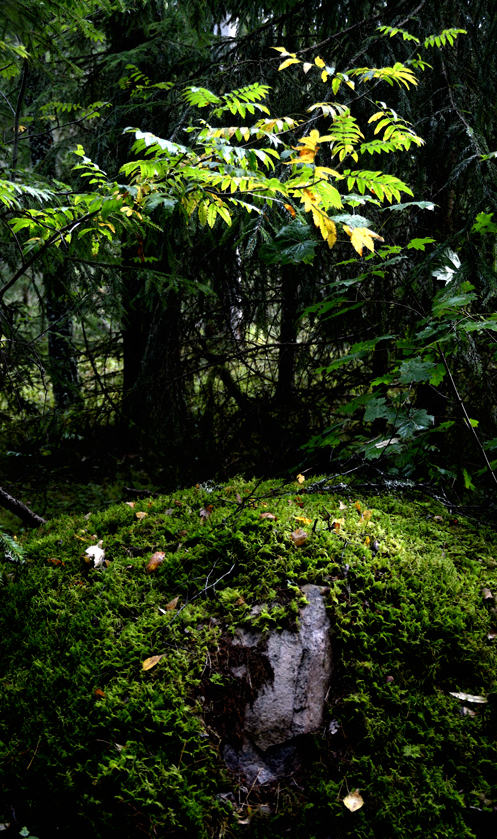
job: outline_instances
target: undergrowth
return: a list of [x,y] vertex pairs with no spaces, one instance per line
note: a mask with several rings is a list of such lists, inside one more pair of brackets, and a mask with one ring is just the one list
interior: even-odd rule
[[[472,837],[476,818],[490,818],[497,799],[497,697],[496,614],[494,601],[484,589],[497,592],[497,536],[490,530],[453,518],[433,501],[354,497],[322,483],[307,486],[239,481],[223,487],[200,486],[150,501],[124,503],[93,514],[54,519],[24,539],[24,564],[3,561],[0,616],[0,767],[5,823],[14,805],[17,820],[39,836],[67,836],[77,830],[90,837],[232,837],[323,839],[328,836],[367,839],[411,837]],[[323,729],[315,734],[312,763],[284,783],[250,788],[227,771],[220,756],[221,741],[208,706],[216,692],[230,691],[230,679],[215,666],[221,639],[242,624],[267,632],[297,626],[304,582],[322,585],[333,628],[334,668]],[[102,540],[106,562],[94,569],[84,550]],[[365,805],[353,814],[344,807],[343,797],[358,788]],[[450,691],[484,696],[486,704],[457,700]],[[157,551],[164,555],[156,570],[147,571],[148,561]],[[154,655],[163,657],[147,671],[141,663]]]

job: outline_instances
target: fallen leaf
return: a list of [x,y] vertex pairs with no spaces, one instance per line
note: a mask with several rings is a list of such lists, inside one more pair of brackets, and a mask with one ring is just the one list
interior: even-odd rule
[[183,538],[184,536],[185,538],[188,534],[188,531],[183,529],[178,532],[178,535]]
[[104,562],[105,556],[105,552],[102,548],[103,540],[101,540],[95,545],[91,546],[86,549],[85,553],[89,559],[93,559],[94,564],[94,568],[99,567]]
[[308,537],[306,532],[299,528],[291,534],[292,539],[294,544],[298,547],[303,546],[306,542]]
[[238,504],[242,504],[242,499],[238,492],[237,494],[236,492],[236,499]]
[[141,520],[148,516],[148,513],[141,511],[135,514],[138,519]]
[[176,608],[179,598],[179,596],[177,596],[167,604],[165,608],[168,611],[174,610]]
[[358,512],[361,512],[361,505],[359,501],[356,501],[354,505]]
[[142,670],[148,670],[155,666],[164,656],[164,654],[152,656],[144,660],[142,664]]
[[241,596],[235,601],[234,605],[238,605],[237,606],[245,604],[245,601],[243,597]]
[[261,513],[259,517],[262,519],[276,520],[277,517],[273,514],[269,512],[263,512],[265,513]]
[[348,509],[348,505],[344,504],[340,499],[339,504],[339,509],[342,510]]
[[478,704],[484,704],[488,703],[488,699],[486,697],[478,695],[470,695],[465,693],[457,692],[449,692],[450,695],[460,700]]
[[213,506],[209,504],[206,508],[201,508],[199,512],[201,523],[202,524],[206,522],[209,518],[211,515],[213,510]]
[[364,803],[363,799],[359,792],[359,789],[356,789],[355,791],[346,796],[343,800],[344,805],[352,812],[356,811],[362,807]]
[[494,631],[487,634],[487,639],[490,640],[495,640],[497,637],[497,632]]
[[165,557],[165,553],[161,551],[158,551],[153,554],[151,558],[147,564],[145,570],[150,573],[156,570],[163,561]]
[[482,591],[482,596],[484,600],[493,600],[493,595],[491,590],[487,588],[483,588]]
[[433,518],[433,520],[439,522],[443,522],[443,517],[439,515],[435,515]]
[[62,561],[62,560],[55,558],[49,558],[46,560],[56,566],[61,566],[59,565],[65,566],[65,562]]
[[131,508],[134,508],[136,504],[137,503],[133,501],[129,501],[124,503]]
[[92,514],[91,512],[87,512],[89,513],[85,514],[83,518],[87,521],[89,520]]
[[173,500],[173,504],[175,504],[177,506],[183,506],[183,504],[182,502],[177,500]]
[[372,511],[370,510],[364,510],[361,516],[361,520],[365,521],[366,522],[370,521],[372,515]]
[[460,715],[463,716],[475,717],[477,713],[464,705],[460,707],[459,712]]
[[297,517],[296,515],[295,520],[298,521],[299,521],[306,525],[308,525],[312,523],[312,520],[308,518],[304,517]]
[[299,484],[303,484],[305,481],[305,476],[301,474],[298,474],[297,476],[297,480]]
[[169,508],[165,510],[164,515],[169,516],[173,515],[174,511],[174,509],[173,508]]
[[105,697],[105,692],[98,688],[94,690],[94,695],[101,698]]

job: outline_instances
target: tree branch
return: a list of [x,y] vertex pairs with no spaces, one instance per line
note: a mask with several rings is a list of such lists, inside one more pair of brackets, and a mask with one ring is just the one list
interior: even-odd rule
[[46,520],[39,516],[28,508],[24,503],[14,498],[2,488],[0,486],[0,505],[18,517],[29,527],[38,527],[46,523]]

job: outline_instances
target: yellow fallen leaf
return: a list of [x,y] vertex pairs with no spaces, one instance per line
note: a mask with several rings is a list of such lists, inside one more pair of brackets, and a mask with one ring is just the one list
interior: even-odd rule
[[305,479],[304,475],[300,474],[297,475],[297,480],[299,484],[300,484],[304,483]]
[[149,515],[148,514],[148,513],[141,511],[135,514],[138,519],[141,520]]
[[297,517],[296,515],[295,520],[298,521],[299,521],[306,525],[308,525],[312,523],[312,520],[308,518],[304,517]]
[[370,510],[364,510],[361,516],[361,520],[366,522],[370,521],[372,513],[372,511]]
[[356,811],[362,807],[364,803],[363,799],[359,792],[359,789],[356,789],[355,791],[346,796],[343,800],[344,805],[352,812]]
[[152,656],[144,660],[142,664],[142,670],[148,670],[154,667],[164,656],[164,654]]

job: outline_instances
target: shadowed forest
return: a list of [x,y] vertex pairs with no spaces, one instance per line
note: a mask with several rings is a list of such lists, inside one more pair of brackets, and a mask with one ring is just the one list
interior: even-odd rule
[[5,0],[0,13],[1,220],[0,295],[1,356],[0,455],[4,490],[43,516],[119,500],[123,486],[164,490],[242,474],[269,477],[304,471],[423,481],[471,504],[495,491],[493,452],[496,447],[496,197],[495,15],[485,2],[303,3],[265,4],[120,2],[27,3]]

